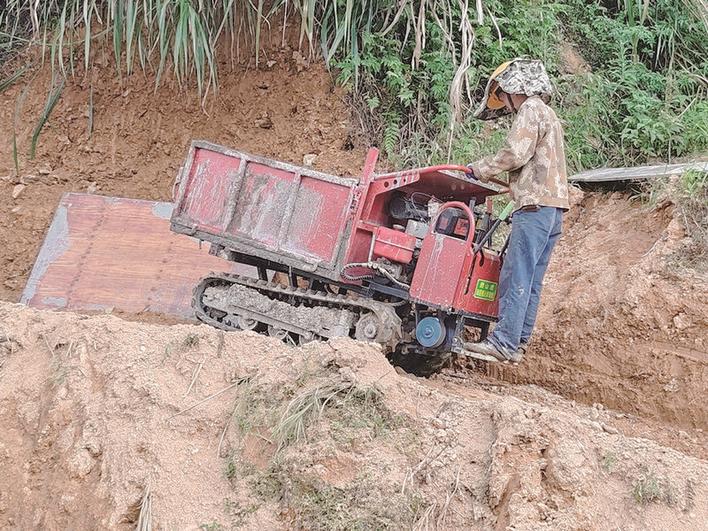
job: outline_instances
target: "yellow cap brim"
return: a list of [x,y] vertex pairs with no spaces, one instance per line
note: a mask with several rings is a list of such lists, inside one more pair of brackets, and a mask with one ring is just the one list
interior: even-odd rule
[[486,107],[493,110],[497,110],[503,108],[505,104],[500,100],[496,94],[496,85],[490,92],[487,99],[486,103]]

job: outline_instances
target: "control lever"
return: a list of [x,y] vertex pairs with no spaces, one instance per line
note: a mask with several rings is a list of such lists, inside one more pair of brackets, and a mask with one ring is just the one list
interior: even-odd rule
[[514,207],[514,202],[510,201],[505,207],[497,219],[493,222],[491,226],[484,235],[482,239],[474,245],[473,252],[476,254],[491,238],[501,223],[505,221],[512,212]]

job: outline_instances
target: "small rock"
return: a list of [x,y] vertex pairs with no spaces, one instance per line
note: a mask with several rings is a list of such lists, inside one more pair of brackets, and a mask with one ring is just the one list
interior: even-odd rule
[[595,421],[590,421],[589,424],[590,426],[599,431],[602,431],[603,427],[602,426],[599,422]]
[[339,370],[340,377],[341,377],[343,382],[352,383],[356,381],[356,376],[353,370],[349,367],[341,367]]
[[63,494],[61,498],[61,505],[62,509],[65,513],[70,514],[73,508],[73,504],[75,497],[67,494]]
[[316,154],[311,153],[303,156],[303,163],[304,165],[309,167],[313,166],[317,158]]
[[89,474],[95,465],[95,461],[88,451],[84,449],[80,449],[69,462],[69,475],[73,478],[82,478]]
[[11,210],[12,213],[16,213],[20,212],[21,208],[22,207],[17,206],[12,209]]
[[676,378],[674,377],[663,387],[664,391],[668,393],[674,393],[678,391],[679,389],[679,384]]
[[683,439],[687,439],[689,438],[689,434],[685,431],[683,430],[679,430],[678,435],[679,433],[679,437]]
[[673,317],[673,323],[676,329],[680,331],[687,329],[691,326],[691,322],[687,316],[683,313],[680,313]]
[[270,129],[273,127],[273,123],[270,117],[267,113],[264,113],[261,117],[255,120],[254,123],[255,126],[265,129]]
[[18,184],[14,186],[12,193],[12,197],[15,201],[17,199],[26,187],[24,184]]
[[438,418],[434,418],[431,423],[433,427],[435,427],[437,429],[444,429],[445,427],[445,422]]
[[618,434],[619,432],[620,431],[612,426],[602,423],[601,426],[602,430],[603,430],[608,433],[613,434]]
[[97,184],[94,182],[90,182],[87,188],[87,193],[90,194],[95,194],[95,193],[97,189]]

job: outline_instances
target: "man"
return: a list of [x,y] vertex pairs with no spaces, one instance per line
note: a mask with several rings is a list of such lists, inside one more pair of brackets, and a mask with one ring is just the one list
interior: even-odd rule
[[509,172],[510,196],[515,203],[510,240],[500,275],[499,320],[489,338],[467,347],[474,352],[490,355],[501,361],[519,362],[526,351],[535,323],[543,280],[553,249],[561,233],[563,213],[569,209],[567,179],[562,126],[554,111],[548,105],[553,89],[542,62],[534,60],[515,59],[501,65],[491,76],[486,87],[484,98],[474,116],[483,120],[494,119],[509,113],[517,113],[504,146],[495,154],[468,165],[473,177],[483,182],[503,172]]

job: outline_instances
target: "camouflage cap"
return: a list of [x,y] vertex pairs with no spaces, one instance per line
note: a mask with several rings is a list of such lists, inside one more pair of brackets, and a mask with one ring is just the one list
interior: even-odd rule
[[547,104],[554,91],[553,87],[542,62],[538,60],[516,58],[500,66],[490,77],[486,86],[484,96],[478,108],[474,113],[475,117],[484,120],[496,119],[510,112],[504,105],[499,106],[500,102],[490,91],[495,82],[503,91],[509,94],[522,94],[528,96],[541,96]]

